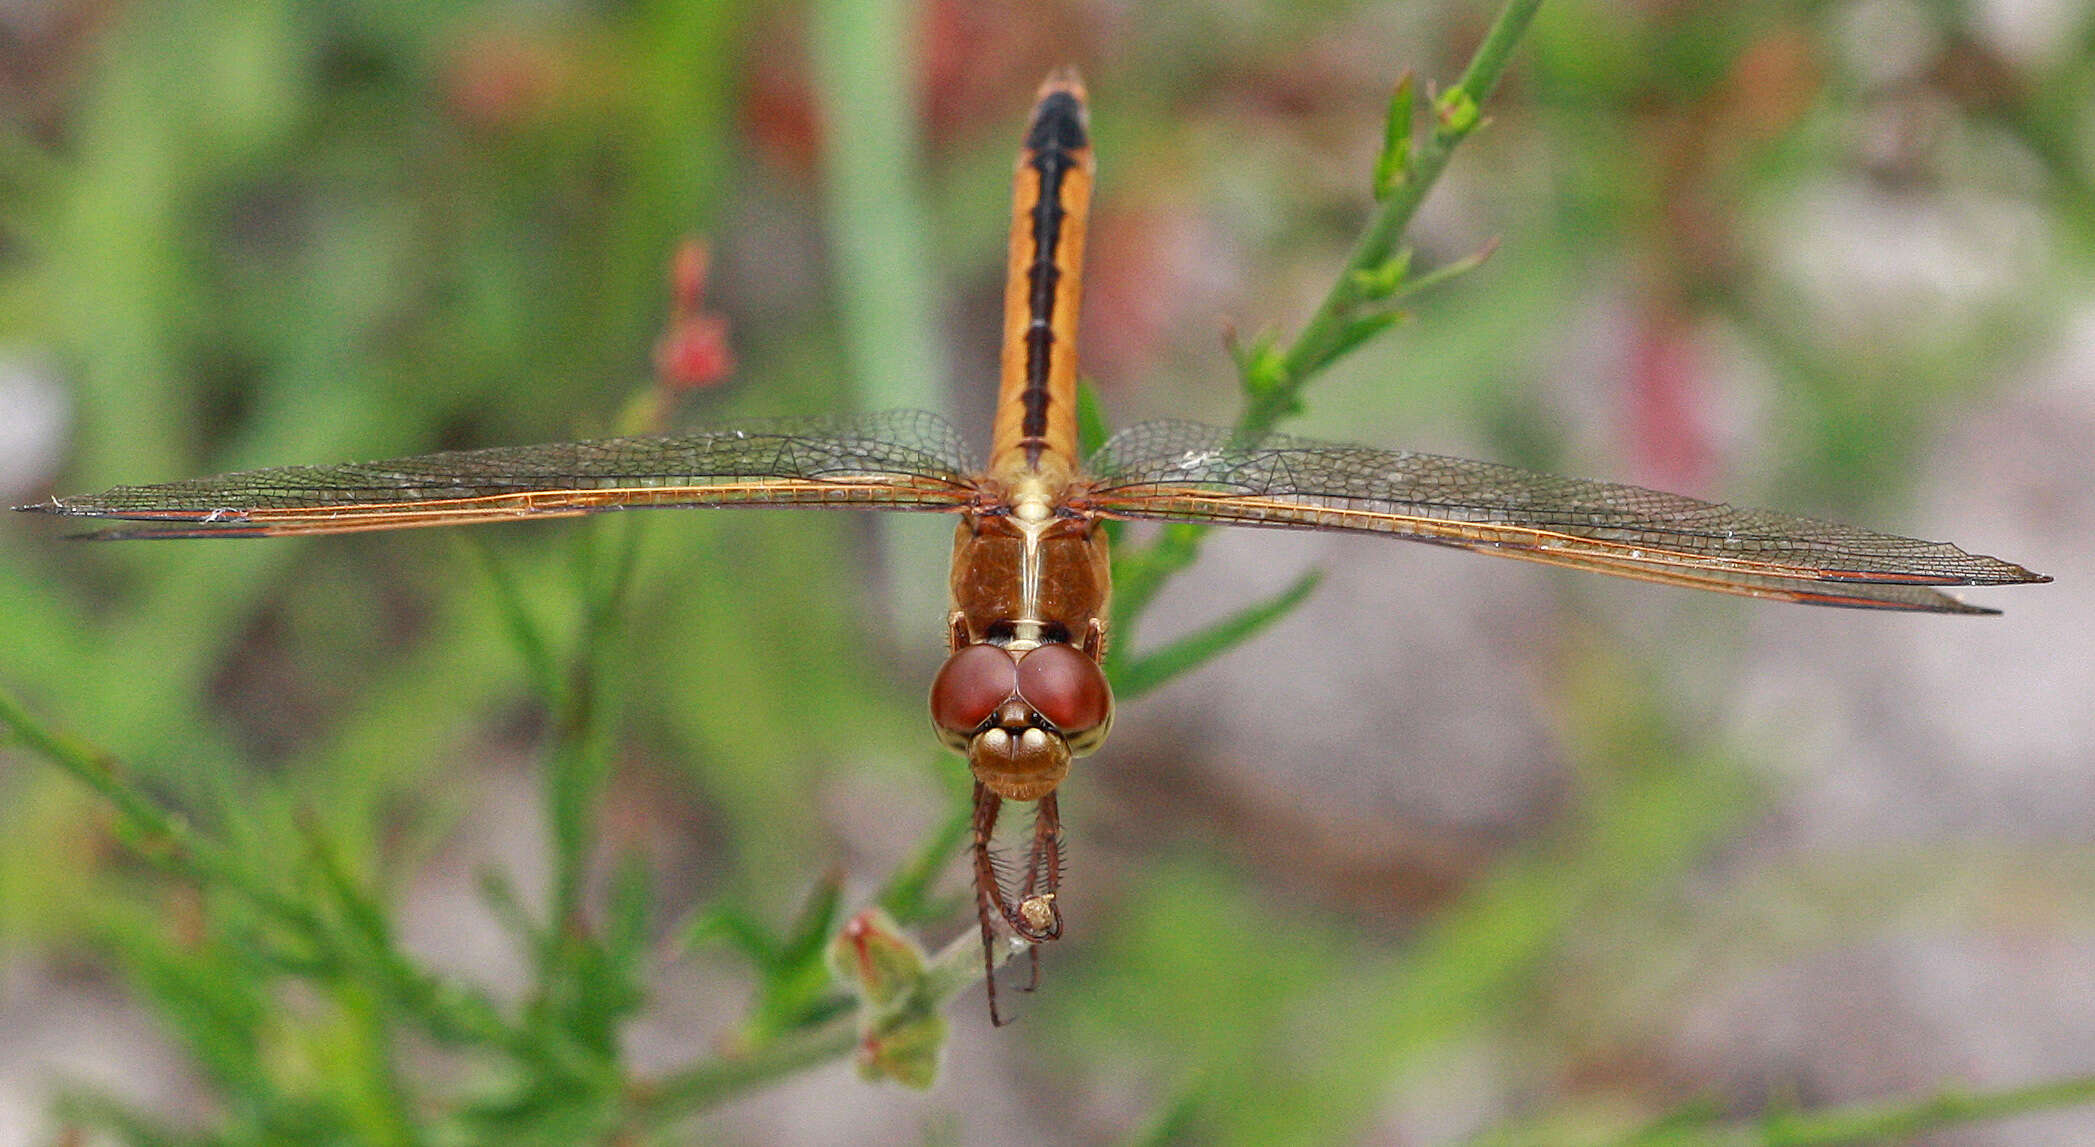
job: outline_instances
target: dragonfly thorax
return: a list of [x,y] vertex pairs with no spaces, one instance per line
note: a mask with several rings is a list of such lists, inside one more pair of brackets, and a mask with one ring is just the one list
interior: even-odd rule
[[1101,650],[1090,649],[1092,630],[1101,630],[1110,588],[1110,573],[1104,534],[1096,521],[1054,514],[1037,521],[1020,520],[1015,514],[965,513],[956,531],[950,588],[955,620],[950,649],[986,641],[1017,646],[1063,642],[1081,644],[1096,658]]

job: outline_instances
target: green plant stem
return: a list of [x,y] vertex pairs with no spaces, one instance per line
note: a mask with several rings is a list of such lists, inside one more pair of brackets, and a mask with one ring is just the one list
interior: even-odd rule
[[41,723],[10,693],[0,688],[0,720],[22,743],[97,793],[116,808],[133,851],[157,867],[201,884],[216,882],[227,885],[274,917],[302,928],[317,928],[317,920],[306,908],[264,884],[206,840],[197,836],[184,821],[163,811],[122,779],[115,755]]
[[1775,1110],[1750,1121],[1731,1120],[1706,1110],[1680,1110],[1629,1133],[1568,1132],[1564,1127],[1537,1126],[1488,1132],[1469,1141],[1473,1147],[1559,1147],[1570,1142],[1591,1147],[1834,1147],[1851,1144],[1904,1143],[1919,1135],[1960,1125],[2086,1105],[2095,1099],[2095,1076],[2079,1076],[1988,1092],[1946,1090],[1912,1099],[1870,1102],[1813,1111]]
[[745,1052],[716,1058],[650,1082],[639,1083],[629,1090],[628,1103],[631,1122],[646,1126],[656,1126],[679,1119],[811,1067],[827,1063],[851,1054],[859,1040],[855,1018],[847,1015],[817,1027],[781,1035]]
[[[921,843],[915,855],[887,877],[874,900],[904,925],[912,925],[945,915],[948,903],[933,894],[932,889],[968,839],[973,817],[972,799],[967,784],[963,781],[954,785],[955,795],[947,820]],[[950,775],[949,762],[942,758],[935,765],[941,774]]]
[[[630,1120],[642,1126],[657,1126],[680,1119],[800,1071],[851,1054],[861,1043],[860,1018],[850,1014],[820,1025],[779,1036],[740,1053],[724,1056],[630,1088],[628,1099]],[[929,960],[914,993],[914,1007],[930,1010],[942,1008],[982,979],[984,972],[979,938],[971,933],[954,939]],[[999,967],[1020,950],[1011,944],[998,944],[994,950]]]
[[[545,769],[548,828],[553,855],[553,877],[546,938],[550,957],[562,954],[579,922],[602,796],[612,772],[611,729],[603,706],[618,692],[605,680],[617,664],[615,649],[623,634],[624,603],[631,587],[643,526],[629,515],[577,537],[574,564],[581,617],[569,663],[557,669],[544,661],[551,642],[533,626],[519,601],[511,611],[512,628],[518,632],[528,668],[552,690],[542,698],[552,716],[554,744]],[[506,593],[514,593],[513,587],[498,585]]]
[[1954,1125],[2086,1104],[2095,1101],[2095,1076],[2081,1076],[1992,1092],[1945,1091],[1912,1102],[1868,1104],[1815,1112],[1785,1112],[1766,1116],[1758,1126],[1739,1129],[1727,1143],[1764,1145],[1768,1147],[1826,1147],[1837,1144],[1906,1140],[1927,1131]]
[[[941,1005],[947,1003],[982,980],[985,974],[979,938],[970,931],[950,942],[929,961],[924,978],[924,993]],[[992,948],[994,966],[1001,967],[1029,946],[1000,942]]]
[[126,780],[114,754],[41,723],[12,693],[0,688],[0,725],[12,731],[20,742],[106,799],[116,810],[128,848],[152,865],[205,891],[224,890],[245,901],[319,951],[330,965],[367,969],[391,1001],[418,1018],[431,1034],[443,1040],[473,1039],[515,1051],[520,1037],[482,998],[455,989],[413,967],[397,950],[383,944],[352,943],[322,915],[277,891],[220,846],[196,833],[182,818],[166,813]]
[[[1542,0],[1508,0],[1494,19],[1458,82],[1429,102],[1436,120],[1422,145],[1405,150],[1405,163],[1390,175],[1387,190],[1330,289],[1292,344],[1266,362],[1270,368],[1261,378],[1245,373],[1246,406],[1233,431],[1239,443],[1254,443],[1267,437],[1281,420],[1300,410],[1299,395],[1309,381],[1359,340],[1352,333],[1364,307],[1387,301],[1375,297],[1368,288],[1391,258],[1397,242],[1453,156],[1457,147],[1484,122],[1478,109],[1500,82],[1515,47]],[[1116,624],[1123,643],[1129,642],[1140,618],[1163,584],[1197,560],[1207,528],[1177,523],[1166,527],[1150,545],[1115,563]],[[1409,132],[1410,124],[1392,124],[1391,131]]]
[[1329,292],[1282,358],[1280,372],[1271,385],[1254,394],[1237,426],[1239,439],[1256,440],[1269,434],[1278,421],[1295,411],[1301,387],[1333,359],[1334,352],[1345,344],[1347,330],[1362,305],[1370,301],[1362,281],[1390,258],[1397,242],[1459,146],[1484,121],[1477,110],[1500,82],[1513,50],[1542,0],[1511,0],[1498,13],[1458,82],[1432,101],[1437,121],[1421,147],[1415,149],[1366,227]]
[[[949,372],[947,357],[937,336],[939,285],[929,260],[935,245],[921,180],[923,150],[913,84],[916,7],[900,0],[824,0],[810,9],[808,49],[823,129],[820,134],[825,216],[833,249],[831,268],[852,387],[863,409],[940,409]],[[904,619],[943,615],[943,592],[913,578],[885,579],[887,615],[891,627]],[[891,515],[878,515],[883,550],[891,556],[905,550],[908,529]]]
[[856,386],[872,409],[937,407],[944,368],[933,304],[938,292],[927,262],[932,235],[916,174],[922,167],[910,67],[913,8],[897,0],[826,0],[811,11],[809,50],[824,129],[821,134],[826,216],[831,226],[839,313]]

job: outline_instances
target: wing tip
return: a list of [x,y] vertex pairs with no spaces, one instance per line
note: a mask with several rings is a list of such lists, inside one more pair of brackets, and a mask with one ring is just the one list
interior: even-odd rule
[[2055,581],[2052,576],[2034,572],[2018,564],[2010,562],[2000,563],[2007,567],[2007,576],[2001,584],[2046,584]]
[[98,494],[60,498],[53,496],[36,503],[22,504],[11,507],[15,511],[70,518],[134,518],[142,520],[152,520],[173,515],[128,510],[121,502],[114,500],[113,495],[125,492],[126,488],[118,488]]
[[1812,580],[1858,585],[1956,587],[1983,587],[2049,583],[2054,580],[2051,576],[2036,573],[2018,564],[1978,555],[1979,561],[1954,573],[1893,571],[1862,569],[1830,569],[1817,572]]
[[1979,568],[1954,584],[1973,585],[2004,585],[2049,583],[2055,580],[2050,576],[2037,573],[2020,564],[1986,554],[1967,554]]

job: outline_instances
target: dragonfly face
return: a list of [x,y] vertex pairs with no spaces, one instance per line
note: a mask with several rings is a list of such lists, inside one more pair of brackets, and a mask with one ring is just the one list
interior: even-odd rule
[[[1001,383],[990,458],[979,467],[967,458],[957,431],[934,415],[910,411],[765,423],[726,430],[445,453],[368,464],[290,467],[138,487],[18,508],[59,515],[149,522],[102,537],[241,537],[383,530],[656,507],[802,506],[956,513],[948,658],[931,688],[931,718],[939,738],[967,756],[975,779],[973,873],[986,963],[1000,930],[1036,944],[1060,935],[1061,838],[1056,793],[1074,758],[1097,750],[1111,728],[1114,700],[1104,672],[1111,584],[1103,521],[1141,519],[1369,533],[1686,587],[1807,604],[1946,613],[1992,613],[1939,592],[1937,587],[2047,582],[2019,565],[1954,547],[1768,511],[1737,508],[1619,484],[1534,473],[1487,462],[1269,436],[1249,443],[1231,432],[1182,422],[1143,423],[1116,433],[1088,462],[1077,457],[1075,334],[1091,166],[1081,84],[1060,72],[1044,84],[1018,164],[1010,241]],[[1037,802],[1024,862],[1006,869],[991,861],[990,845],[1004,800]]]
[[931,705],[934,727],[947,745],[967,755],[975,777],[1001,798],[1030,802],[1048,794],[1067,776],[1071,758],[1095,752],[1104,742],[1113,714],[1110,686],[1096,662],[1064,643],[1048,643],[1023,652],[980,642],[962,647],[951,655],[932,684]]

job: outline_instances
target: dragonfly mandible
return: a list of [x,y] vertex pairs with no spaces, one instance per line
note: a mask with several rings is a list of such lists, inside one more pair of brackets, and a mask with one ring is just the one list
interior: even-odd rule
[[[1056,794],[1074,759],[1098,750],[1113,723],[1113,695],[1105,673],[1110,583],[1105,521],[1135,519],[1363,532],[1680,586],[1815,605],[1970,614],[1998,612],[1966,604],[1936,588],[2047,582],[2022,566],[1955,547],[1764,510],[1737,508],[1631,486],[1547,475],[1481,461],[1272,436],[1246,443],[1227,430],[1167,420],[1122,429],[1088,460],[1078,456],[1075,352],[1085,231],[1093,171],[1083,87],[1072,71],[1053,73],[1040,90],[1016,169],[999,392],[988,462],[972,464],[958,432],[936,414],[908,411],[768,422],[721,430],[459,451],[364,464],[282,467],[62,498],[20,509],[65,516],[157,522],[98,536],[172,538],[282,536],[453,525],[660,507],[805,507],[946,512],[957,516],[945,661],[930,690],[931,720],[941,740],[966,755],[974,778],[972,864],[992,1020],[998,1022],[993,957],[1000,929],[1035,947],[1060,935],[1061,830]],[[1005,871],[992,857],[991,843],[1004,801],[1033,802],[1037,811],[1023,863]]]

